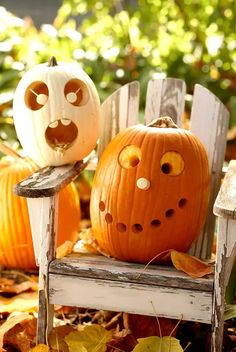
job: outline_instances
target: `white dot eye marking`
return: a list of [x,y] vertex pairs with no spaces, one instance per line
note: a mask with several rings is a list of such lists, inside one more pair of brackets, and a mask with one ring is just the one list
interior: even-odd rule
[[67,94],[66,97],[67,101],[70,103],[75,103],[77,99],[77,96],[75,92],[71,92]]
[[137,187],[142,190],[148,190],[150,187],[150,181],[148,179],[144,178],[139,178],[136,183]]
[[48,97],[47,95],[43,94],[38,94],[36,98],[37,103],[41,105],[45,105],[47,101]]
[[73,79],[69,81],[68,81],[65,86],[64,89],[64,95],[67,101],[71,104],[75,106],[80,106],[86,104],[88,100],[88,91],[87,87],[84,82],[81,81],[77,79]]

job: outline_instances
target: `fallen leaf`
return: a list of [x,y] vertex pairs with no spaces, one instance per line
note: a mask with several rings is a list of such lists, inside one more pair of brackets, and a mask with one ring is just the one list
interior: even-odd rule
[[94,254],[98,254],[100,253],[100,249],[94,237],[93,232],[91,227],[89,228],[85,228],[81,230],[79,234],[80,239],[81,240],[77,242],[77,245],[78,251],[85,252],[83,251],[89,252]]
[[65,336],[72,332],[75,332],[75,328],[71,327],[73,326],[66,325],[62,325],[62,326],[55,327],[51,332],[49,336],[49,340],[48,340],[50,347],[58,351],[59,352],[69,352],[69,349],[67,344],[64,340]]
[[124,315],[126,313],[122,313],[123,319],[123,326],[121,325],[117,322],[117,326],[116,327],[113,331],[113,333],[111,341],[109,341],[108,345],[107,352],[124,351],[130,351],[134,348],[137,343],[137,341],[133,335],[132,336],[131,332],[128,327],[124,324],[127,320]]
[[[20,352],[28,352],[32,346],[33,341],[36,334],[36,319],[31,315],[24,313],[9,317],[6,322],[1,325],[0,330],[0,348],[4,348],[5,345],[10,346]],[[27,324],[31,324],[30,328],[28,328]],[[34,326],[34,329],[31,327]]]
[[173,331],[176,325],[176,320],[165,318],[159,317],[157,323],[157,319],[158,318],[149,316],[133,314],[123,313],[127,314],[127,318],[128,328],[129,328],[136,339],[139,338],[151,336],[160,336],[160,328],[161,330],[161,334],[162,336],[166,336],[170,335]]
[[3,277],[0,277],[0,290],[5,290],[3,289],[7,286],[11,286],[14,285],[14,280],[12,279],[7,278]]
[[25,281],[19,284],[8,284],[2,285],[0,281],[0,292],[9,293],[14,293],[18,294],[29,290],[37,291],[38,289],[38,283],[33,281]]
[[176,338],[167,336],[161,338],[161,337],[156,336],[152,336],[150,337],[142,338],[138,339],[138,343],[135,347],[132,352],[183,352],[183,350],[179,342]]
[[22,312],[36,312],[38,309],[38,293],[36,292],[30,292],[28,293],[22,293],[16,296],[10,298],[0,297],[0,313]]
[[111,256],[107,253],[102,250],[98,244],[94,236],[92,228],[90,227],[91,228],[82,229],[80,233],[79,234],[80,240],[79,240],[74,248],[74,251],[80,253],[88,252],[90,253],[97,254],[101,254],[107,257],[111,258]]
[[200,278],[204,276],[212,273],[213,271],[212,267],[208,264],[193,256],[187,255],[189,254],[179,252],[174,250],[171,250],[171,259],[173,264],[177,270],[180,270],[184,272],[190,276],[194,278]]
[[29,318],[29,314],[24,313],[26,314],[22,314],[12,317],[11,317],[7,320],[0,326],[0,345],[1,349],[3,345],[3,341],[5,333],[7,332],[13,327],[17,324]]
[[59,259],[60,259],[71,253],[72,253],[74,244],[72,241],[65,241],[64,243],[57,248],[56,253],[56,258]]
[[66,342],[69,347],[69,352],[105,352],[107,348],[107,342],[111,340],[113,332],[112,330],[108,331],[100,325],[96,324],[86,326],[82,331],[73,332],[66,336],[65,339]]

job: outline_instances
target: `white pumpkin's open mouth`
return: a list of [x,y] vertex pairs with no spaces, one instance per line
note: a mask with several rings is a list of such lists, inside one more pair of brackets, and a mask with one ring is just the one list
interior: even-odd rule
[[74,122],[69,119],[58,119],[51,123],[50,123],[45,132],[45,136],[47,144],[53,149],[57,151],[64,151],[70,148],[76,139],[78,135],[78,129]]

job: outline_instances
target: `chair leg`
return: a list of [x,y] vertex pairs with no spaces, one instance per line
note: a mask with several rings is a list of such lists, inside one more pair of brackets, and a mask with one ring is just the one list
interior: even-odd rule
[[37,336],[36,340],[37,344],[47,344],[48,340],[48,335],[53,327],[54,307],[54,305],[50,304],[49,305],[47,294],[48,290],[47,289],[47,285],[45,285],[45,289],[41,288],[39,291],[39,308],[38,313],[37,332]]
[[[58,202],[58,194],[54,195],[56,196],[41,198],[38,199],[38,206],[34,206],[34,218],[41,217],[38,222],[34,221],[35,226],[32,230],[35,239],[36,228],[39,229],[39,239],[37,242],[38,250],[37,248],[39,271],[39,301],[38,314],[37,337],[37,343],[47,343],[48,334],[53,326],[53,305],[49,303],[48,286],[48,268],[51,261],[55,258],[56,246]],[[30,216],[33,216],[31,207]]]
[[236,253],[236,240],[235,236],[236,228],[236,221],[222,218],[218,218],[218,224],[217,253],[215,271],[214,289],[213,306],[212,329],[212,343],[211,352],[222,352],[223,343],[224,321],[225,294],[230,275],[234,261]]

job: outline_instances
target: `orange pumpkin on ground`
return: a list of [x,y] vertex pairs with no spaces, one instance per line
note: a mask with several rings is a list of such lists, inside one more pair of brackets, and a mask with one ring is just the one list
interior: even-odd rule
[[[33,162],[22,158],[15,159],[4,159],[0,161],[0,200],[1,204],[0,209],[0,264],[9,268],[28,269],[36,268],[31,232],[26,198],[16,196],[13,192],[14,185],[34,172],[37,168]],[[59,193],[59,210],[58,233],[58,246],[67,240],[76,241],[80,222],[80,207],[78,194],[74,184],[71,184]]]
[[93,233],[99,245],[103,251],[118,259],[137,262],[146,263],[165,250],[172,249],[183,252],[187,251],[202,229],[206,217],[209,194],[209,170],[207,154],[202,144],[197,137],[190,132],[176,127],[170,118],[163,118],[155,120],[150,126],[137,125],[126,129],[117,135],[108,145],[101,158],[95,174],[91,196],[90,210]]

